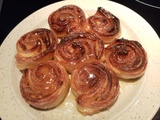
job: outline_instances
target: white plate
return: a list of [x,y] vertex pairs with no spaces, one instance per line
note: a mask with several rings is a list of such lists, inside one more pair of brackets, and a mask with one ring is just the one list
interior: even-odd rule
[[[118,4],[114,2],[103,0],[88,0],[84,1],[80,0],[75,0],[71,1],[64,1],[52,4],[41,9],[35,12],[29,16],[17,25],[10,33],[6,38],[1,46],[0,51],[0,113],[0,117],[4,120],[18,119],[29,120],[34,119],[34,118],[39,120],[43,119],[48,120],[60,120],[58,119],[67,120],[107,120],[111,119],[130,120],[141,119],[143,120],[152,119],[159,107],[160,103],[160,73],[160,41],[158,36],[152,28],[143,18],[133,11],[126,7],[122,5]],[[120,81],[121,89],[119,97],[116,103],[109,109],[100,113],[96,114],[92,116],[84,116],[79,113],[76,108],[74,99],[73,95],[69,93],[64,102],[58,107],[54,109],[43,111],[37,110],[29,106],[22,98],[19,89],[19,83],[21,76],[21,74],[16,67],[15,62],[14,56],[16,52],[15,44],[19,37],[23,35],[23,34],[36,28],[42,27],[49,28],[47,21],[47,19],[50,13],[60,7],[68,4],[73,4],[77,5],[82,8],[85,12],[87,16],[94,14],[99,6],[100,6],[111,12],[119,18],[121,23],[122,31],[122,37],[129,39],[136,40],[142,44],[146,51],[148,55],[148,64],[147,69],[145,75],[138,80],[130,82]]]

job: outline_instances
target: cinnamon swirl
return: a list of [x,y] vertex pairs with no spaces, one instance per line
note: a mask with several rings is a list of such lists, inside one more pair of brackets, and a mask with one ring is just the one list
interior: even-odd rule
[[112,14],[108,11],[107,11],[103,8],[102,7],[98,7],[98,8],[95,14],[93,15],[88,18],[87,19],[87,23],[85,29],[86,27],[86,31],[89,31],[94,33],[98,35],[104,42],[105,43],[109,43],[113,41],[121,35],[120,21],[119,20],[116,16]]
[[143,75],[145,71],[147,64],[148,61],[146,52],[143,47],[138,41],[122,39],[118,39],[114,42],[109,44],[106,49],[105,54],[106,52],[106,62],[109,67],[113,70],[118,77],[125,79],[132,79],[137,78]]
[[77,66],[75,70],[72,72],[71,77],[71,89],[76,98],[77,106],[78,109],[82,114],[87,115],[91,115],[99,112],[106,109],[113,104],[116,100],[118,96],[119,92],[119,82],[118,80],[112,71],[108,68],[107,68],[105,64],[100,62],[96,60],[87,60]]
[[52,60],[48,60],[39,64],[33,69],[26,69],[23,73],[23,75],[20,82],[20,89],[22,96],[25,100],[27,103],[36,108],[43,109],[47,109],[55,107],[61,103],[65,97],[68,92],[69,88],[69,83],[68,74],[63,66],[59,63]]
[[62,37],[64,37],[69,34],[73,32],[78,31],[82,29],[86,21],[86,18],[84,13],[82,9],[75,5],[66,5],[62,7],[51,13],[48,18],[48,22],[51,29],[56,32],[57,36],[61,38]]
[[55,59],[59,61],[67,70],[70,73],[74,70],[75,66],[81,62],[85,61],[86,59],[93,58],[100,60],[103,60],[104,54],[103,49],[104,51],[104,46],[103,41],[102,41],[94,34],[86,32],[76,32],[74,33],[69,35],[61,40],[57,47],[55,51]]
[[41,62],[46,60],[51,59],[54,57],[54,53],[57,43],[58,45],[58,40],[56,35],[48,29],[44,28],[39,28],[25,34],[18,40],[16,45],[17,53],[15,56],[17,64],[17,67],[21,70],[23,70],[27,68],[32,68],[37,64]]

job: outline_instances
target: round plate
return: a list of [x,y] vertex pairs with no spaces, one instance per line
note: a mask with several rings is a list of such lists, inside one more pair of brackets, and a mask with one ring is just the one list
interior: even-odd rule
[[[151,119],[155,114],[159,107],[160,103],[160,74],[158,73],[160,70],[160,41],[158,36],[150,25],[139,15],[125,6],[118,4],[114,2],[103,0],[88,0],[84,2],[79,0],[70,0],[68,1],[63,1],[52,4],[45,7],[35,12],[29,16],[17,25],[10,33],[6,38],[1,46],[0,51],[0,89],[1,87],[0,96],[0,105],[1,107],[0,112],[1,118],[5,120],[16,119],[21,119],[26,120],[37,119],[54,120],[52,119],[75,120],[92,120],[121,119],[119,120]],[[14,55],[16,54],[16,43],[19,38],[25,33],[37,28],[50,28],[47,21],[50,13],[63,6],[69,4],[73,4],[78,6],[82,8],[86,14],[86,17],[92,15],[96,12],[97,8],[101,6],[115,15],[120,19],[122,31],[122,37],[126,39],[132,40],[136,40],[140,42],[146,51],[148,56],[148,65],[145,73],[142,77],[137,80],[128,81],[120,80],[120,93],[118,99],[115,104],[108,109],[97,114],[90,116],[84,116],[78,112],[76,108],[75,99],[71,92],[69,92],[65,100],[56,108],[44,111],[35,109],[31,107],[25,102],[20,93],[19,86],[20,79],[22,75],[19,71],[16,66]]]

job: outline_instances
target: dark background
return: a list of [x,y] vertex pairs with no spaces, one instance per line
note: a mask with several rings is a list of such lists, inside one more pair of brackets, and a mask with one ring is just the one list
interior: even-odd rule
[[[2,1],[2,6],[0,16],[0,44],[2,43],[5,38],[14,27],[21,21],[26,17],[37,10],[45,6],[55,2],[59,1],[61,0],[0,0],[0,5]],[[160,36],[160,16],[159,18],[160,12],[160,8],[158,9],[152,7],[146,6],[138,2],[135,1],[137,0],[111,0],[117,2],[126,6],[133,10],[143,17],[143,18],[147,20],[150,25],[152,26],[159,36]],[[160,6],[160,4],[159,0],[142,0],[140,1],[144,1],[156,6]]]
[[[61,0],[0,0],[0,7],[2,6],[0,13],[0,45],[12,29],[20,22],[29,15],[39,9],[45,6],[55,2],[59,1]],[[159,18],[160,12],[160,1],[158,0],[140,0],[154,6],[159,6],[156,8],[149,6],[147,6],[138,2],[135,0],[110,0],[116,2],[117,2],[124,5],[128,7],[139,14],[140,15],[150,24],[159,36],[160,36],[160,16]],[[159,110],[153,120],[160,120],[160,112]]]

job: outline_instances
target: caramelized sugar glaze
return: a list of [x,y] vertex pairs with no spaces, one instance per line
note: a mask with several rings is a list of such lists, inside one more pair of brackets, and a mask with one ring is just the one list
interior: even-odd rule
[[27,68],[34,68],[34,66],[43,61],[45,61],[54,57],[54,52],[56,48],[57,43],[58,45],[58,40],[56,35],[48,29],[44,28],[39,28],[34,30],[33,30],[25,34],[18,40],[16,45],[17,53],[15,56],[17,64],[17,67],[21,70],[23,70]]
[[55,59],[59,61],[67,70],[70,74],[72,72],[77,64],[79,64],[87,59],[93,58],[101,60],[103,60],[104,55],[103,50],[104,50],[104,46],[103,41],[96,36],[95,34],[87,32],[76,32],[74,33],[69,35],[61,40],[57,47],[55,51]]
[[82,114],[87,115],[91,115],[99,112],[106,109],[115,102],[119,92],[119,82],[117,78],[112,71],[108,68],[107,68],[105,64],[99,61],[89,59],[91,60],[87,60],[77,66],[76,69],[72,72],[71,77],[71,85],[72,91],[76,98],[77,106],[78,109]]
[[49,27],[50,25],[51,30],[55,31],[58,37],[61,38],[66,36],[67,35],[76,31],[80,31],[82,30],[84,25],[86,21],[85,14],[82,9],[77,6],[73,5],[67,5],[65,6],[64,6],[58,9],[52,13],[50,15],[48,19]]
[[[52,12],[48,17],[48,22],[50,29],[42,28],[36,29],[23,35],[18,41],[16,45],[17,53],[15,56],[17,63],[18,70],[23,70],[22,75],[23,73],[20,83],[20,89],[22,96],[28,104],[36,108],[43,109],[47,109],[55,107],[62,102],[68,92],[70,85],[77,104],[77,109],[84,115],[92,115],[98,113],[103,110],[105,110],[109,107],[114,104],[118,97],[120,85],[117,78],[131,79],[139,77],[144,74],[147,64],[147,56],[145,51],[141,44],[137,41],[122,39],[118,39],[121,35],[122,31],[121,30],[120,20],[113,14],[101,7],[98,7],[96,13],[86,18],[84,12],[80,7],[73,5],[66,5]],[[70,81],[68,74],[72,76]]]
[[113,42],[107,46],[105,53],[106,53],[106,62],[109,67],[113,70],[118,77],[125,79],[132,79],[137,78],[143,75],[145,71],[148,61],[146,52],[143,47],[138,41],[122,39],[118,39],[114,42]]
[[55,107],[62,102],[62,101],[68,93],[69,87],[69,83],[68,74],[63,66],[59,63],[52,60],[48,60],[39,64],[33,69],[26,69],[23,73],[20,84],[20,89],[22,96],[25,100],[28,103],[32,106],[36,108],[43,109],[47,109]]
[[98,7],[97,12],[93,15],[87,18],[87,22],[85,27],[86,31],[88,31],[92,32],[96,34],[101,38],[99,39],[102,39],[104,43],[109,43],[115,40],[115,39],[120,37],[121,33],[120,21],[119,20],[116,16],[112,14],[108,11],[101,7]]

